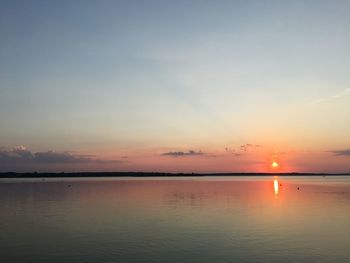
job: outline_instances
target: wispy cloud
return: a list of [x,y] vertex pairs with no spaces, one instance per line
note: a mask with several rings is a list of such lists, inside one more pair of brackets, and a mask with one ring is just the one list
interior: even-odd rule
[[346,156],[350,157],[350,149],[346,149],[342,150],[339,150],[327,151],[330,152],[337,156]]
[[317,104],[325,102],[330,101],[341,98],[347,96],[349,96],[350,94],[350,88],[347,88],[343,90],[342,91],[327,98],[320,98],[312,102],[311,104]]
[[190,151],[185,152],[187,151],[178,151],[162,153],[161,155],[165,156],[178,157],[195,156],[200,156],[205,154],[201,151],[188,150]]
[[92,155],[81,155],[66,151],[67,152],[57,152],[53,151],[39,152],[33,152],[29,150],[23,146],[19,146],[9,150],[2,148],[0,150],[0,164],[13,164],[30,163],[53,164],[67,164],[90,163],[115,163],[122,162],[119,160],[109,160],[99,159]]
[[263,147],[263,146],[258,144],[246,143],[247,144],[243,144],[238,147],[233,148],[225,147],[225,152],[226,152],[233,155],[235,157],[239,157],[247,153],[259,150],[259,148]]
[[255,149],[258,148],[262,147],[261,145],[248,143],[247,144],[241,145],[240,148],[241,151],[247,152]]
[[339,98],[350,95],[350,88],[346,88],[348,89],[345,89],[341,92],[333,96],[331,97],[335,99],[338,98]]

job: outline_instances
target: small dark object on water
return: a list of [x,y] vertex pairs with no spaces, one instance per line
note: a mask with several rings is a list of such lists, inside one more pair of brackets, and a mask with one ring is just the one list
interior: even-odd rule
[[299,186],[298,188],[297,186],[297,190],[300,190]]

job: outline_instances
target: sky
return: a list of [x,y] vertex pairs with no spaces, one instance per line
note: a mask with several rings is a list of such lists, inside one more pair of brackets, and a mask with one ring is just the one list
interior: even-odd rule
[[63,172],[88,171],[226,172],[350,172],[350,5],[350,1],[176,1],[0,1],[0,172],[47,171]]

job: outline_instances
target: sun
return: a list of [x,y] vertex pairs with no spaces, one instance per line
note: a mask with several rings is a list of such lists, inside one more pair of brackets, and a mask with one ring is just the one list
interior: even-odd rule
[[274,160],[271,164],[271,167],[274,168],[278,168],[279,166],[279,164],[275,161]]

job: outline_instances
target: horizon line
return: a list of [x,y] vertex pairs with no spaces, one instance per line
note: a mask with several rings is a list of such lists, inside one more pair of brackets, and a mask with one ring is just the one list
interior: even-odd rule
[[325,176],[350,176],[350,172],[335,173],[321,172],[285,172],[281,173],[263,172],[223,172],[206,173],[184,172],[121,172],[116,171],[112,172],[0,172],[0,178],[9,178],[32,177],[73,177],[157,177],[161,176],[168,177],[176,177],[207,176],[272,176],[318,176],[316,175]]

